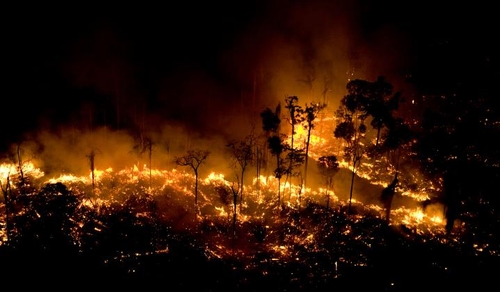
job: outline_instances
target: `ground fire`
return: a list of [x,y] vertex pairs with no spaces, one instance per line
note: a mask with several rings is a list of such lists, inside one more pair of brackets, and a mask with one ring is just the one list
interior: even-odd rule
[[[0,176],[3,194],[0,237],[3,245],[23,239],[22,232],[41,232],[22,225],[20,218],[52,221],[58,210],[48,211],[50,204],[59,198],[74,198],[68,220],[71,227],[61,227],[80,254],[91,253],[103,248],[103,239],[111,237],[121,246],[109,246],[102,253],[101,263],[112,266],[121,263],[130,267],[126,274],[141,274],[140,259],[154,255],[170,254],[178,250],[179,237],[189,237],[182,242],[195,250],[199,250],[207,261],[238,262],[239,269],[266,277],[277,267],[299,265],[307,277],[326,279],[340,279],[351,267],[374,267],[373,252],[380,253],[397,243],[398,248],[408,248],[415,243],[431,245],[439,249],[443,245],[460,254],[467,247],[469,253],[476,255],[497,255],[497,250],[484,241],[471,239],[466,225],[457,220],[451,233],[446,231],[445,206],[433,197],[442,187],[439,180],[428,180],[414,165],[394,160],[394,152],[383,155],[361,155],[355,169],[343,151],[343,142],[333,136],[335,117],[318,114],[314,127],[290,120],[293,134],[283,134],[291,129],[283,126],[280,133],[268,131],[262,144],[258,143],[259,136],[252,133],[237,143],[233,140],[225,144],[226,152],[214,153],[216,148],[197,150],[165,155],[146,138],[140,151],[127,151],[134,162],[128,165],[121,163],[121,168],[101,162],[105,153],[103,145],[85,152],[79,161],[86,164],[80,174],[51,170],[48,176],[39,159],[20,145],[16,148],[17,162],[4,162],[0,167]],[[295,161],[279,152],[268,152],[265,142],[273,141],[268,137],[281,138],[279,151],[308,148],[309,169],[304,169],[303,159]],[[429,262],[442,273],[448,269],[448,260]],[[301,107],[293,103],[299,99],[290,99],[289,107],[300,112]],[[153,167],[160,159],[165,160],[169,159],[162,169]],[[42,247],[53,239],[34,238]],[[227,167],[219,161],[209,164],[210,159],[227,158]],[[288,172],[272,164],[279,156],[278,165],[291,168]],[[113,224],[111,218],[119,214],[126,216]],[[290,281],[303,281],[304,275],[298,275]],[[389,202],[383,194],[388,190],[392,191]],[[125,230],[113,230],[119,222]],[[279,110],[266,112],[272,117]],[[112,132],[104,131],[109,141]],[[306,186],[304,173],[309,173]]]

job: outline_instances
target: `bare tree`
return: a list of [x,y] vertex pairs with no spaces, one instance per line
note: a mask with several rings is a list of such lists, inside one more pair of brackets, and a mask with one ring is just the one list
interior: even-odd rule
[[234,168],[238,168],[239,172],[238,181],[239,191],[238,189],[239,195],[240,212],[243,200],[244,176],[248,165],[252,162],[253,158],[253,147],[255,143],[255,138],[253,134],[250,134],[242,140],[238,141],[234,140],[229,141],[226,145],[229,149],[232,156],[232,165]]
[[175,163],[180,166],[190,166],[193,171],[195,175],[195,189],[194,193],[195,199],[195,206],[198,206],[198,192],[199,168],[206,160],[209,156],[210,152],[206,150],[202,150],[196,149],[198,150],[188,150],[186,154],[180,157],[175,157]]
[[19,191],[19,195],[26,195],[35,191],[35,187],[32,184],[32,177],[28,175],[24,172],[25,164],[29,162],[34,156],[30,158],[25,160],[23,157],[24,152],[21,146],[21,142],[17,146],[16,151],[15,158],[11,158],[17,162],[18,173],[17,180],[15,184]]
[[[237,214],[237,210],[238,194],[238,190],[242,189],[241,188],[241,186],[239,186],[239,182],[237,182],[237,187],[234,186],[234,181],[233,183],[230,188],[231,188],[231,190],[233,201],[233,215],[232,226],[232,230],[233,248],[236,237],[236,232]],[[237,181],[239,181],[238,179],[237,177]]]
[[154,143],[150,138],[146,138],[146,148],[148,153],[149,169],[149,188],[151,188],[152,180],[152,159],[153,147]]
[[87,157],[89,160],[89,165],[91,172],[92,194],[94,195],[95,193],[95,158],[96,154],[93,148]]

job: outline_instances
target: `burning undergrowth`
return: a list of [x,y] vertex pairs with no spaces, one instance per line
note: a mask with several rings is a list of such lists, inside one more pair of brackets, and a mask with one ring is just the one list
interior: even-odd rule
[[[81,255],[98,255],[101,267],[132,279],[158,280],[174,270],[173,266],[195,260],[211,269],[213,265],[223,265],[232,276],[225,285],[233,287],[261,287],[255,280],[272,281],[272,285],[293,290],[310,287],[320,287],[334,281],[342,281],[358,268],[377,269],[382,266],[393,272],[404,273],[396,268],[404,259],[445,274],[452,256],[467,254],[476,255],[495,254],[496,250],[487,250],[467,239],[468,231],[459,226],[453,234],[445,234],[442,220],[437,212],[426,213],[422,208],[395,207],[391,214],[391,224],[387,225],[383,217],[384,210],[377,204],[368,204],[354,200],[350,209],[347,201],[338,198],[333,191],[327,198],[323,189],[305,191],[292,184],[282,184],[279,201],[277,193],[278,186],[275,178],[262,176],[243,187],[243,200],[236,199],[235,183],[228,180],[222,174],[212,173],[199,179],[199,197],[196,205],[192,188],[196,181],[196,176],[181,170],[158,170],[135,166],[129,169],[96,171],[94,176],[62,176],[46,180],[42,171],[34,167],[27,167],[24,175],[30,179],[31,192],[25,193],[25,199],[16,200],[18,214],[14,217],[23,218],[27,222],[35,217],[46,225],[59,209],[51,209],[48,197],[75,196],[74,207],[67,221],[74,223],[65,230],[73,248]],[[27,241],[19,232],[41,233],[45,228],[33,226],[22,226],[19,220],[14,220],[10,241]],[[2,180],[3,192],[21,192],[16,183],[18,176],[15,165],[4,164],[2,170],[10,169],[9,182]],[[2,243],[8,244],[5,204],[2,204]],[[53,240],[44,240],[35,237],[37,244],[47,245]],[[425,254],[428,261],[414,255]]]
[[[190,274],[201,274],[209,290],[227,288],[250,291],[264,287],[288,290],[328,287],[333,284],[351,286],[351,277],[369,271],[371,279],[378,278],[380,287],[390,289],[396,278],[407,277],[413,265],[441,276],[446,276],[456,256],[497,256],[498,243],[492,242],[488,236],[481,238],[462,222],[457,221],[453,233],[445,232],[444,205],[430,198],[441,187],[426,179],[409,164],[401,164],[399,171],[399,184],[395,191],[388,219],[386,209],[380,200],[380,194],[393,178],[395,172],[387,157],[363,157],[364,161],[356,171],[353,198],[349,200],[352,175],[349,163],[341,158],[332,185],[325,184],[324,177],[314,166],[310,168],[306,187],[301,177],[293,176],[278,179],[269,169],[250,166],[245,176],[227,165],[227,153],[222,151],[223,142],[199,141],[183,136],[136,141],[127,135],[96,130],[92,133],[66,133],[57,139],[47,134],[42,138],[44,147],[33,147],[33,155],[17,152],[18,156],[0,166],[0,178],[3,194],[0,237],[3,250],[16,254],[11,263],[19,263],[18,254],[58,256],[77,255],[79,260],[98,268],[90,274],[94,277],[159,281],[170,279],[176,289],[195,288]],[[212,150],[209,162],[198,170],[192,159],[205,159],[204,152],[191,152],[176,164],[173,157],[194,145],[205,145]],[[324,154],[340,152],[330,147],[339,143],[325,142],[314,135],[310,156],[314,163]],[[39,274],[42,268],[32,268],[32,273]],[[61,266],[78,266],[64,261]],[[325,136],[319,124],[318,135]],[[324,126],[323,131],[331,132],[330,128]],[[296,141],[304,140],[297,134]]]

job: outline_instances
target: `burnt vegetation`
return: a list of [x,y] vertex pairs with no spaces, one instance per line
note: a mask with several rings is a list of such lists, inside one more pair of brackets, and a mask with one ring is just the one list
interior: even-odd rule
[[[184,155],[173,158],[176,166],[188,166],[194,175],[178,175],[168,183],[151,173],[132,182],[117,175],[94,179],[94,151],[88,156],[92,177],[91,186],[73,182],[44,182],[26,172],[21,143],[12,157],[17,166],[15,173],[2,178],[2,240],[0,247],[1,278],[34,280],[38,287],[64,286],[66,280],[81,281],[90,288],[98,282],[115,287],[139,284],[143,287],[162,284],[173,290],[199,289],[206,291],[229,289],[240,291],[264,289],[285,291],[319,290],[331,288],[370,288],[374,291],[405,291],[411,288],[458,288],[473,282],[478,289],[494,283],[487,270],[498,263],[500,219],[497,182],[500,178],[500,159],[498,143],[493,137],[500,131],[497,109],[451,97],[434,98],[437,103],[426,109],[421,122],[415,123],[400,110],[405,100],[384,77],[372,81],[354,80],[347,84],[347,92],[335,114],[335,128],[329,134],[341,146],[339,152],[327,149],[316,158],[311,155],[310,142],[327,104],[311,103],[301,107],[298,96],[285,97],[285,105],[261,110],[261,133],[252,132],[240,140],[231,140],[226,143],[227,156],[232,168],[234,179],[205,181],[198,172],[211,157],[207,149],[189,149]],[[442,204],[445,225],[424,230],[420,227],[393,220],[391,213],[395,198],[405,190],[420,191],[412,173],[418,166],[425,179],[439,186],[434,196],[420,203],[423,211],[434,204]],[[353,199],[355,184],[364,182],[357,174],[370,172],[372,178],[385,182],[372,199],[380,209],[370,207]],[[278,186],[288,183],[297,187],[273,188],[260,182],[258,176],[265,171],[275,177]],[[348,193],[332,196],[342,170],[349,180]],[[316,176],[323,192],[313,198],[307,191]],[[307,131],[304,144],[294,139],[300,124]],[[153,142],[149,140],[145,147],[151,165]],[[345,161],[347,166],[341,169],[339,161]]]

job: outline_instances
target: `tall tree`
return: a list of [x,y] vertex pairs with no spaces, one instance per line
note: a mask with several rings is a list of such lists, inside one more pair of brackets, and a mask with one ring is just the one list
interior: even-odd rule
[[346,144],[344,148],[344,154],[347,160],[350,161],[351,167],[351,179],[349,199],[348,212],[349,214],[351,212],[351,208],[354,184],[357,168],[361,162],[361,160],[364,150],[364,145],[362,142],[365,136],[366,128],[364,121],[366,118],[366,114],[358,110],[350,104],[352,97],[348,95],[341,100],[342,105],[337,112],[337,118],[339,121],[334,131],[335,138],[339,138],[344,140]]
[[232,164],[233,168],[238,168],[239,172],[238,181],[239,191],[238,189],[239,196],[240,212],[242,206],[243,200],[244,178],[245,172],[248,166],[253,160],[253,149],[255,142],[255,138],[253,134],[250,134],[243,139],[238,141],[234,140],[229,141],[226,145],[231,153],[232,159]]
[[307,183],[308,163],[309,153],[311,138],[311,133],[315,125],[314,121],[315,121],[321,111],[326,107],[326,103],[315,103],[307,104],[307,102],[304,111],[304,123],[305,123],[304,127],[306,128],[307,132],[305,151],[305,160],[304,183],[305,188]]
[[88,155],[87,156],[87,157],[89,161],[89,165],[91,173],[91,178],[92,192],[92,196],[96,195],[95,194],[95,160],[96,152],[93,148]]
[[279,102],[274,111],[269,108],[265,108],[260,114],[262,122],[262,128],[266,136],[266,147],[271,154],[275,157],[276,161],[276,166],[273,172],[275,177],[278,182],[278,205],[280,204],[281,198],[281,180],[282,176],[286,173],[286,168],[283,164],[283,160],[282,155],[285,149],[284,135],[280,134],[281,118],[281,105]]
[[296,126],[301,124],[304,120],[302,107],[298,104],[298,97],[296,96],[287,96],[285,99],[285,108],[287,109],[288,113],[286,119],[291,127],[290,143],[290,147],[294,149],[294,137],[296,133]]
[[140,151],[141,156],[142,154],[147,153],[148,162],[149,174],[149,188],[153,187],[152,186],[152,163],[153,149],[155,145],[155,142],[148,136],[141,136]]
[[210,153],[208,150],[203,150],[198,149],[194,150],[188,150],[186,154],[179,157],[175,157],[175,163],[180,166],[189,166],[193,170],[195,177],[195,188],[194,192],[195,200],[195,207],[199,206],[198,205],[198,191],[199,171],[199,167],[205,162],[208,157]]
[[351,185],[349,203],[349,213],[351,208],[352,196],[355,175],[364,153],[371,147],[369,143],[364,142],[367,133],[366,120],[371,117],[371,125],[376,131],[376,137],[375,148],[378,148],[379,142],[381,136],[382,128],[395,124],[394,120],[393,113],[398,107],[401,94],[397,91],[393,96],[393,85],[386,80],[384,76],[379,76],[375,82],[358,79],[348,82],[346,88],[348,92],[341,100],[341,104],[337,112],[337,125],[334,132],[335,138],[341,138],[345,141],[347,145],[344,152],[351,162],[352,172]]
[[288,165],[285,165],[282,155],[284,152],[286,146],[282,135],[275,135],[268,138],[268,147],[271,153],[276,159],[276,167],[274,171],[274,175],[277,180],[278,184],[278,207],[281,202],[281,180],[283,176],[287,173]]
[[[303,112],[303,108],[298,104],[298,96],[286,96],[285,99],[285,107],[288,111],[285,119],[291,127],[290,138],[290,149],[294,149],[294,140],[296,133],[296,127],[300,125],[304,120]],[[289,176],[288,174],[287,179],[288,181]],[[292,163],[292,160],[289,161]]]

